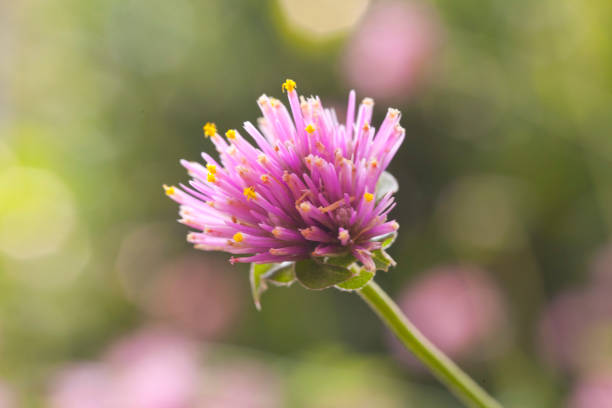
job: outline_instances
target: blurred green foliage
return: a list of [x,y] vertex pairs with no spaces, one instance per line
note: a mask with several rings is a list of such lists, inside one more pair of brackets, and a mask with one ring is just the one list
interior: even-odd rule
[[[187,179],[177,159],[199,160],[199,152],[214,150],[200,132],[205,121],[215,121],[222,131],[258,117],[255,100],[262,93],[281,96],[280,85],[286,76],[297,80],[300,93],[320,95],[324,103],[341,106],[349,89],[340,62],[345,41],[359,25],[327,39],[313,37],[284,19],[283,5],[270,0],[203,1],[27,0],[0,4],[0,306],[0,377],[14,386],[26,402],[39,403],[53,369],[69,361],[96,359],[112,340],[151,319],[132,294],[117,263],[127,237],[138,227],[156,225],[153,233],[137,238],[141,258],[170,259],[192,250],[184,241],[185,228],[175,225],[176,206],[162,196],[161,184]],[[481,266],[499,283],[510,309],[505,351],[484,361],[466,362],[467,369],[510,406],[557,407],[571,386],[567,376],[545,365],[536,345],[538,319],[544,305],[560,291],[585,284],[592,255],[608,241],[612,226],[612,4],[609,0],[477,1],[434,0],[431,4],[438,15],[444,41],[418,91],[394,103],[401,110],[408,137],[390,168],[401,184],[394,214],[402,229],[390,252],[399,265],[376,279],[393,294],[430,266],[464,262]],[[420,406],[453,406],[431,378],[412,372],[391,359],[380,324],[357,297],[331,290],[313,293],[296,287],[269,290],[260,313],[244,300],[239,317],[221,338],[222,342],[285,356],[295,368],[286,389],[291,406],[343,406],[341,390],[360,384],[385,390],[381,406],[407,406],[412,388],[425,395]],[[328,344],[343,344],[328,360],[352,351],[339,372],[309,365],[307,353],[328,350]],[[237,266],[221,272],[235,274],[243,297],[248,298],[247,267]],[[313,403],[302,401],[311,386],[321,391]],[[375,118],[381,121],[388,104],[378,101]],[[381,354],[373,369],[365,368],[374,354]],[[147,269],[138,270],[138,282],[147,281]]]

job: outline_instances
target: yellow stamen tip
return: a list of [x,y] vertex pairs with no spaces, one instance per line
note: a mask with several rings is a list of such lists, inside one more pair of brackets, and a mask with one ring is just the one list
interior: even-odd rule
[[216,165],[211,164],[207,164],[206,167],[209,172],[214,175],[217,172]]
[[245,197],[249,200],[256,198],[256,193],[254,188],[252,187],[248,187],[244,189],[243,193]]
[[215,175],[211,172],[207,174],[207,181],[213,183],[215,183],[217,180]]
[[235,139],[236,135],[236,130],[232,129],[229,129],[225,134],[227,138],[231,140]]
[[374,198],[374,195],[370,193],[366,192],[365,194],[364,192],[364,198],[367,202],[371,202]]
[[171,186],[163,185],[163,187],[165,191],[166,195],[171,196],[175,194],[176,192],[176,190],[174,186]]
[[282,85],[282,89],[283,93],[285,91],[290,92],[294,90],[297,87],[296,82],[290,79],[286,79],[286,80]]
[[314,125],[310,124],[306,126],[305,131],[309,133],[310,134],[312,134],[316,129]]
[[268,159],[266,155],[264,154],[260,154],[259,156],[258,154],[257,161],[261,164],[266,164],[268,161]]
[[270,177],[266,174],[262,174],[260,177],[260,180],[265,183],[268,183],[270,181]]
[[308,239],[308,238],[312,237],[313,233],[311,229],[312,228],[306,228],[304,229],[300,229],[300,233],[301,233],[303,237]]
[[240,243],[238,242],[242,242],[244,239],[244,237],[242,233],[238,232],[233,235],[233,237],[234,241]]
[[208,122],[203,126],[203,130],[206,137],[211,137],[215,135],[217,131],[216,125],[214,123]]

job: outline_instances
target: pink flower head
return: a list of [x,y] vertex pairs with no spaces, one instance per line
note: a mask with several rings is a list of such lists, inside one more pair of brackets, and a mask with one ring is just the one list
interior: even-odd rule
[[220,163],[206,153],[201,154],[206,162],[205,166],[195,162],[182,161],[192,178],[188,185],[165,187],[167,195],[180,204],[181,222],[196,230],[187,236],[197,249],[224,251],[245,257],[231,258],[231,262],[252,262],[261,263],[291,261],[350,253],[369,270],[375,269],[371,251],[379,249],[382,244],[371,239],[398,230],[398,224],[386,218],[395,203],[391,192],[376,195],[377,183],[401,144],[406,132],[399,124],[400,112],[394,109],[389,110],[379,129],[375,129],[371,124],[374,102],[368,97],[355,107],[356,92],[350,91],[345,125],[340,124],[333,109],[324,109],[318,97],[298,98],[295,81],[287,80],[282,88],[288,95],[290,111],[278,100],[264,95],[257,100],[263,115],[257,127],[247,121],[243,127],[256,143],[251,145],[236,129],[226,131],[227,142],[218,134],[214,124],[208,122],[204,127],[205,135],[210,137],[220,154]]

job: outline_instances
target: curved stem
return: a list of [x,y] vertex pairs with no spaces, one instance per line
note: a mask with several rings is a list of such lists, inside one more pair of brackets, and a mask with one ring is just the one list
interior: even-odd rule
[[364,300],[378,315],[412,353],[426,366],[461,400],[469,407],[488,408],[502,408],[502,406],[435,346],[420,333],[418,329],[410,322],[391,298],[372,280],[357,292]]

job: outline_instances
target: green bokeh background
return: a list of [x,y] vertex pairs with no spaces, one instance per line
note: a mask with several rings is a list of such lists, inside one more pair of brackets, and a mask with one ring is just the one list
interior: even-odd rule
[[[325,103],[342,104],[349,90],[341,62],[346,41],[361,23],[325,38],[316,37],[288,20],[281,3],[251,0],[212,1],[24,0],[0,4],[0,377],[18,391],[24,406],[42,406],[49,377],[57,367],[71,361],[95,360],[112,341],[153,320],[138,303],[120,265],[121,248],[134,231],[150,227],[135,240],[143,248],[132,264],[149,265],[139,258],[170,259],[193,251],[184,240],[185,228],[176,223],[176,206],[164,197],[160,184],[187,180],[178,159],[199,160],[199,151],[212,151],[212,144],[201,136],[203,123],[214,120],[221,131],[259,117],[255,99],[262,93],[281,97],[280,83],[287,77],[297,81],[300,92],[319,95]],[[509,309],[503,351],[483,360],[465,363],[466,369],[510,407],[561,407],[575,378],[546,365],[537,348],[537,324],[542,309],[558,292],[587,284],[592,255],[608,242],[612,223],[612,3],[606,0],[478,1],[435,0],[429,4],[436,10],[445,39],[417,93],[392,102],[402,112],[407,138],[390,168],[401,184],[394,216],[401,225],[399,238],[390,252],[399,266],[376,280],[393,295],[431,267],[442,264],[475,264],[488,271],[501,288]],[[337,399],[368,387],[379,390],[380,406],[458,406],[432,378],[409,370],[390,356],[385,334],[375,316],[353,295],[331,291],[311,293],[297,287],[267,291],[261,312],[256,312],[248,297],[247,268],[243,265],[219,272],[234,274],[240,312],[230,328],[216,339],[221,355],[249,355],[286,373],[286,406],[349,406]],[[388,106],[384,101],[376,104],[375,119],[380,122]],[[148,281],[144,266],[134,279]],[[211,257],[225,261],[223,253]]]

